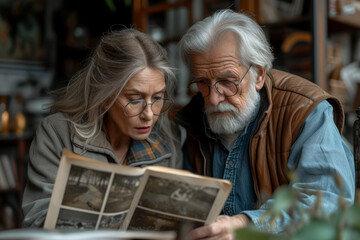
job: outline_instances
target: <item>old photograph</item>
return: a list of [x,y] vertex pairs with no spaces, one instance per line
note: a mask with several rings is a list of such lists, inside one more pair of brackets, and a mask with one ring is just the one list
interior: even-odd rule
[[161,178],[150,176],[142,194],[138,205],[141,206],[159,211],[197,219],[206,220],[217,195],[219,189],[199,185],[191,184],[184,182],[176,181],[169,179]]
[[115,174],[107,201],[104,212],[109,213],[113,213],[127,211],[129,208],[134,195],[139,185],[142,176],[126,176],[119,174]]
[[115,167],[96,161],[79,156],[65,150],[62,159],[50,203],[44,226],[45,229],[93,229],[134,230],[138,229],[149,230],[166,230],[181,231],[185,228],[190,229],[214,221],[221,211],[223,204],[231,189],[232,184],[227,181],[200,176],[186,172],[164,167],[135,168],[122,166]]
[[59,213],[55,228],[58,229],[95,229],[97,221],[99,216],[96,214],[82,212],[61,208],[59,212]]
[[72,165],[71,168],[68,179],[62,204],[63,205],[94,211],[100,211],[104,198],[109,181],[111,173],[81,167]]
[[136,208],[132,218],[127,229],[128,230],[137,230],[166,231],[170,230],[180,232],[182,228],[193,229],[191,228],[202,226],[204,222],[185,219],[158,213],[139,208]]
[[125,213],[113,215],[103,215],[100,222],[99,229],[119,229],[125,218],[127,212],[125,212]]

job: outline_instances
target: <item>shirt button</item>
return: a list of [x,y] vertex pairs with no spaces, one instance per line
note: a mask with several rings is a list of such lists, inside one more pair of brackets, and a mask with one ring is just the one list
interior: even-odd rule
[[233,161],[231,160],[227,163],[231,166],[233,166]]
[[224,211],[225,215],[227,215],[232,216],[233,214],[232,208],[228,206],[226,207],[225,207]]

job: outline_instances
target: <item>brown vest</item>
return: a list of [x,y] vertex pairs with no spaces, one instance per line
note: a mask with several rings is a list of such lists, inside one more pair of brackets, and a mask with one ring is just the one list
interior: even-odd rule
[[[267,75],[264,86],[268,97],[269,105],[261,117],[255,133],[252,137],[250,144],[250,158],[252,174],[254,182],[255,191],[258,198],[258,204],[265,202],[279,186],[288,183],[288,172],[287,163],[289,156],[291,147],[296,140],[302,126],[307,117],[320,102],[326,99],[332,106],[334,110],[334,121],[341,135],[344,122],[344,113],[341,104],[339,100],[330,95],[317,85],[301,77],[277,70],[271,70]],[[199,149],[200,144],[192,136],[188,134],[188,146],[190,146],[190,153],[196,172],[200,174],[206,174],[206,165],[211,164],[212,158],[205,160],[204,149]],[[209,142],[209,148],[211,153],[213,148],[211,142]]]
[[341,104],[338,99],[331,96],[317,85],[307,80],[294,75],[275,70],[272,70],[268,75],[265,82],[265,87],[270,105],[263,115],[259,124],[257,132],[252,137],[250,149],[250,154],[252,174],[254,179],[255,191],[261,204],[280,186],[288,183],[288,172],[287,163],[289,156],[291,147],[296,140],[302,126],[307,117],[320,102],[326,99],[332,106],[334,110],[334,121],[341,135],[344,122],[344,113]]

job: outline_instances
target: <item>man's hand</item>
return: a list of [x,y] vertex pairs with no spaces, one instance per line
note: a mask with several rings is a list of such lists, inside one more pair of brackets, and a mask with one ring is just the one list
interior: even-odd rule
[[197,228],[191,231],[189,234],[190,239],[215,240],[233,240],[233,229],[244,227],[251,221],[247,216],[243,214],[239,214],[231,217],[229,216],[221,215],[217,217],[216,221],[208,225]]

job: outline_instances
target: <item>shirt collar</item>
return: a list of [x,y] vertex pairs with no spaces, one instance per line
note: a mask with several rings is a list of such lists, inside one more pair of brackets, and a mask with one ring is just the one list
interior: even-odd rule
[[[144,140],[132,140],[132,142],[126,157],[127,164],[130,164],[136,162],[153,160],[167,154],[171,153],[170,144],[169,138],[163,132],[159,130],[154,128],[148,138]],[[95,138],[91,139],[85,147],[84,146],[85,142],[80,139],[76,136],[74,136],[74,143],[83,149],[81,151],[90,151],[101,152],[111,154],[115,158],[111,145],[107,139],[105,134],[102,130]]]
[[169,138],[161,131],[153,131],[150,135],[146,140],[133,140],[131,146],[127,155],[126,160],[127,164],[131,164],[135,162],[144,161],[148,161],[156,159],[166,154],[171,153],[170,144]]

